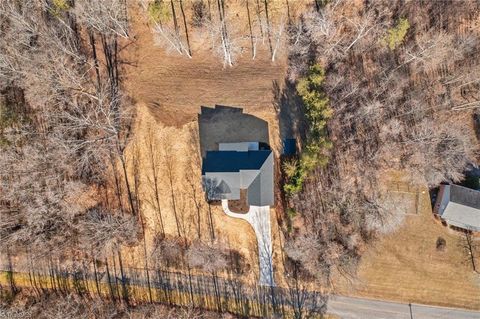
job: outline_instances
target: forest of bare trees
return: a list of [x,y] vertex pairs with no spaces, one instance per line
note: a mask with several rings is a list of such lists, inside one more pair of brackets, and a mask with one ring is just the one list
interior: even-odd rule
[[[381,185],[390,170],[402,171],[413,184],[435,187],[442,182],[459,182],[468,163],[476,164],[477,144],[474,117],[480,101],[479,96],[478,30],[469,29],[465,25],[478,17],[478,4],[472,1],[410,2],[372,1],[356,7],[344,1],[330,1],[324,7],[304,14],[294,31],[291,41],[289,81],[296,81],[310,75],[312,63],[325,71],[325,77],[319,87],[315,88],[328,98],[328,104],[333,113],[323,134],[334,146],[322,151],[328,154],[328,163],[317,167],[304,182],[302,190],[288,199],[288,204],[305,226],[290,234],[286,246],[287,255],[310,276],[327,286],[334,270],[350,278],[355,276],[356,266],[367,244],[379,234],[394,231],[404,220],[384,199],[385,192]],[[290,168],[290,164],[285,167],[287,175]]]
[[251,59],[255,59],[261,49],[267,53],[273,63],[287,48],[288,29],[293,21],[297,19],[303,9],[321,1],[287,0],[241,0],[237,1],[219,0],[172,1],[168,0],[140,0],[139,3],[149,20],[158,45],[164,48],[169,52],[192,58],[197,51],[207,49],[217,56],[224,66],[234,66],[241,55],[249,55]]
[[[121,1],[75,1],[75,7],[68,1],[33,1],[4,1],[0,6],[2,36],[0,42],[0,86],[2,92],[19,91],[17,99],[10,99],[6,105],[14,111],[20,101],[26,105],[22,118],[18,119],[2,132],[4,143],[1,154],[1,248],[28,249],[33,254],[63,254],[77,250],[83,252],[95,251],[99,256],[122,244],[133,244],[139,233],[128,177],[125,173],[124,151],[133,117],[132,106],[121,90],[119,68],[119,38],[128,38],[125,8]],[[109,194],[111,179],[107,172],[112,172],[117,182],[117,198]]]
[[146,305],[134,307],[127,307],[112,303],[99,302],[95,300],[85,300],[73,295],[68,295],[60,298],[51,296],[47,296],[42,298],[32,298],[24,295],[24,299],[18,302],[12,306],[3,308],[0,304],[0,319],[66,319],[80,319],[89,318],[108,319],[113,317],[117,318],[142,319],[150,318],[155,319],[159,318],[172,319],[218,319],[222,318],[227,319],[237,317],[229,314],[221,314],[196,310],[192,308],[172,308],[161,305]]

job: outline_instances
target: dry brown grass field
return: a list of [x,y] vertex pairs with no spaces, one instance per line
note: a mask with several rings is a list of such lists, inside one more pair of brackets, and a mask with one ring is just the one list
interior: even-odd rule
[[[366,251],[360,265],[358,272],[358,278],[350,282],[337,276],[337,290],[341,294],[372,298],[392,300],[410,303],[418,303],[475,309],[480,309],[480,274],[473,271],[467,255],[461,248],[462,234],[449,229],[443,225],[433,217],[428,190],[409,186],[404,183],[393,183],[390,189],[412,203],[404,224],[396,232],[382,238]],[[438,236],[446,239],[446,250],[437,252],[436,243]]]

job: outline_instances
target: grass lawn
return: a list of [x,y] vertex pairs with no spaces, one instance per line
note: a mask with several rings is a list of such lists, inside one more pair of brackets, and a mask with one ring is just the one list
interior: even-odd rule
[[[467,256],[460,246],[462,241],[462,235],[446,228],[433,218],[428,191],[425,189],[418,192],[418,214],[408,215],[403,226],[396,232],[381,239],[372,247],[368,249],[360,265],[357,279],[350,283],[342,278],[337,278],[337,290],[341,294],[416,303],[420,303],[474,309],[480,309],[480,274],[473,272],[471,265]],[[437,252],[436,241],[441,235],[446,241],[446,250]],[[416,201],[416,194],[405,194],[405,201],[410,195],[410,200]],[[476,259],[480,265],[480,258]]]

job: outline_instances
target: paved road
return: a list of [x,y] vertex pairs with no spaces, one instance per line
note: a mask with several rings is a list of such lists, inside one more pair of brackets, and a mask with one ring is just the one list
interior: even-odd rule
[[431,306],[414,304],[411,305],[392,302],[340,296],[331,296],[328,305],[328,313],[340,316],[343,319],[480,319],[480,312],[449,308]]
[[249,210],[246,214],[234,213],[228,207],[228,200],[222,200],[222,207],[224,211],[228,216],[245,220],[251,225],[254,230],[256,235],[259,253],[259,266],[260,272],[259,285],[274,286],[272,252],[271,230],[270,217],[270,206],[250,206]]

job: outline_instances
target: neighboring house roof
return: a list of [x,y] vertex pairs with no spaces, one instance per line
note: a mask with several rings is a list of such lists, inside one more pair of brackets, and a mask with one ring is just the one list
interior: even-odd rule
[[247,189],[247,201],[249,205],[258,206],[268,206],[273,205],[274,200],[273,187],[273,154],[271,150],[248,150],[244,145],[250,143],[228,143],[232,145],[220,144],[223,149],[238,149],[240,150],[212,151],[208,151],[203,161],[202,172],[204,183],[209,199],[215,200],[224,199],[236,200],[240,199],[240,189]]
[[435,212],[443,219],[453,226],[474,231],[480,231],[480,191],[473,190],[462,186],[449,184],[451,185],[441,185],[435,208]]

